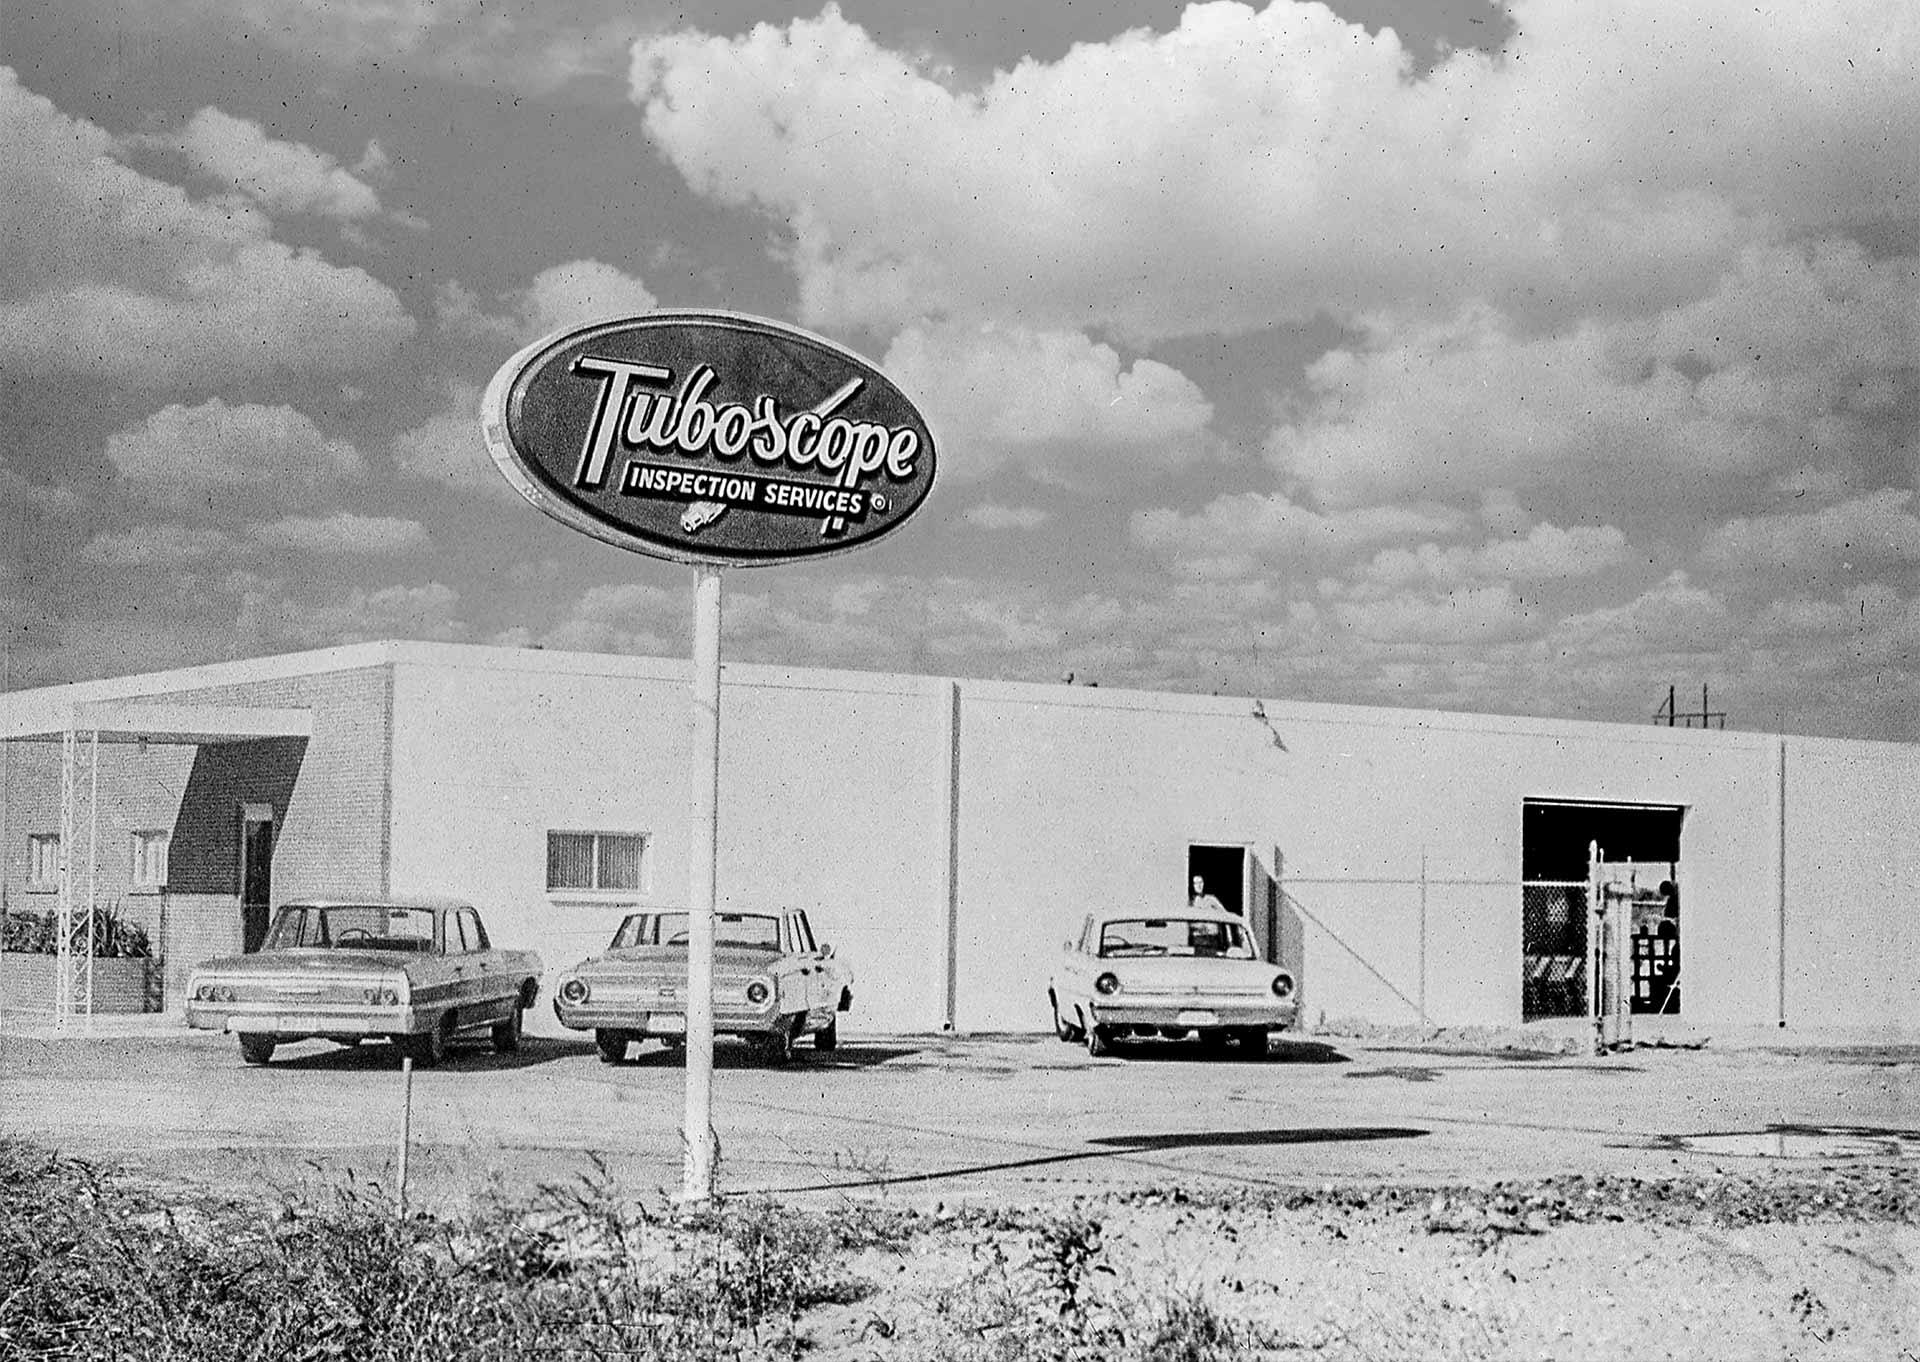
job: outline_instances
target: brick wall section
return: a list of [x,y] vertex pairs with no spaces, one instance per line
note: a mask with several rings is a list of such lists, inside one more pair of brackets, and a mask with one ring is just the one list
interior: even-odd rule
[[[387,884],[390,840],[391,666],[380,666],[166,693],[155,697],[160,703],[303,708],[313,711],[312,740],[272,739],[194,746],[113,744],[100,745],[97,898],[147,927],[167,957],[168,1007],[180,1004],[177,986],[194,960],[238,949],[239,812],[244,804],[270,804],[277,814],[272,901],[330,890],[351,893],[381,892]],[[58,894],[27,889],[28,836],[60,831],[61,745],[57,742],[0,742],[0,909],[54,911]],[[171,830],[168,922],[161,923],[161,895],[131,889],[132,833],[157,827]],[[76,834],[76,894],[85,895],[89,745],[82,736]]]

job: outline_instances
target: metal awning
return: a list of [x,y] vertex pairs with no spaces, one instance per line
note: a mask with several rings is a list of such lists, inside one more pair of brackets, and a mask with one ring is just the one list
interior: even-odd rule
[[0,740],[60,742],[68,732],[96,735],[101,743],[141,743],[191,745],[273,738],[311,738],[313,729],[310,709],[155,703],[145,700],[101,701],[55,705],[20,706],[21,712],[11,712],[0,696]]

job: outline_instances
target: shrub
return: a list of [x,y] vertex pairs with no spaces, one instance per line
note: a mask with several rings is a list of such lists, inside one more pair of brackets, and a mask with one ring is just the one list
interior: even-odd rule
[[[118,904],[93,907],[93,954],[98,958],[152,958],[153,952],[150,937],[144,926],[120,916]],[[11,953],[58,954],[58,914],[54,912],[9,911],[0,930],[0,949]],[[75,911],[73,922],[73,941],[76,948],[84,950],[88,935],[88,909]]]

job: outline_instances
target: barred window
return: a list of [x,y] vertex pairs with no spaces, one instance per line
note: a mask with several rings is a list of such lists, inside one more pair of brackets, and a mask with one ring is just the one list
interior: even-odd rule
[[132,832],[131,886],[138,889],[160,889],[167,884],[171,834],[164,829]]
[[624,833],[549,831],[547,838],[547,887],[549,891],[588,890],[639,890],[643,888],[647,839],[644,834]]
[[29,857],[27,883],[29,889],[46,890],[58,888],[59,881],[61,837],[57,834],[36,834],[29,836]]

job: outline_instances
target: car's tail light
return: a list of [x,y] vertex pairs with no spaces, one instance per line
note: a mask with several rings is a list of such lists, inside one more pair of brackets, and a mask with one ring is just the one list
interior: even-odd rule
[[760,980],[754,980],[746,987],[746,997],[749,1003],[757,1006],[765,1003],[771,994],[767,984]]
[[590,995],[590,989],[584,981],[577,978],[565,980],[559,991],[560,1000],[572,1005],[578,1005],[586,1002]]
[[1118,975],[1108,972],[1100,975],[1094,980],[1094,987],[1097,992],[1103,995],[1109,995],[1117,993],[1122,988]]
[[1272,991],[1275,996],[1282,999],[1290,997],[1294,990],[1294,981],[1290,975],[1284,972],[1276,975],[1272,983]]

